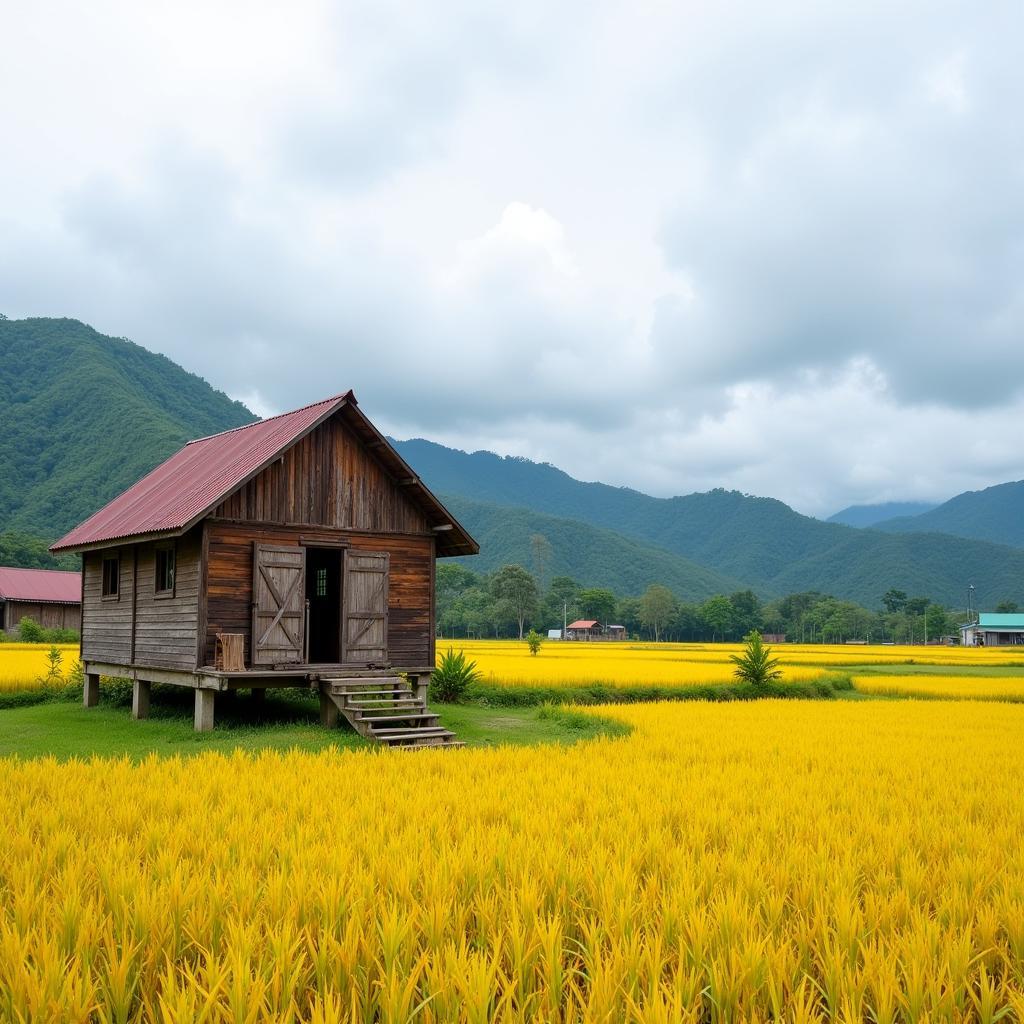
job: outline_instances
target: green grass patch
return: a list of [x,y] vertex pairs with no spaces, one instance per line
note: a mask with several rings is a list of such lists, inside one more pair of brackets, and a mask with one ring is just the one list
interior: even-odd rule
[[[318,750],[329,748],[368,748],[377,746],[355,734],[344,722],[334,731],[320,727],[318,700],[306,690],[269,691],[263,703],[253,702],[247,692],[217,694],[216,727],[211,733],[196,733],[192,727],[193,692],[174,687],[154,687],[150,718],[137,722],[130,717],[130,687],[106,680],[102,683],[100,706],[86,710],[81,704],[81,694],[76,690],[73,701],[65,694],[52,694],[46,700],[0,709],[0,757],[14,755],[25,758],[53,756],[59,759],[105,757],[189,756],[207,751]],[[490,708],[477,705],[432,705],[444,725],[470,746],[525,745],[545,743],[572,743],[602,735],[622,735],[629,732],[628,725],[564,709],[529,707]]]
[[499,683],[476,683],[466,693],[465,702],[484,706],[507,707],[529,707],[560,704],[581,705],[699,700],[716,702],[770,698],[827,700],[846,695],[854,690],[852,679],[848,673],[832,672],[810,682],[772,682],[757,686],[743,683],[733,683],[679,686],[645,685],[614,686],[598,683],[582,686],[503,686]]

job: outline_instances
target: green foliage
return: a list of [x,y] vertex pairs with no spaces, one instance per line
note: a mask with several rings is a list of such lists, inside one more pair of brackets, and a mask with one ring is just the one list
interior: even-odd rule
[[518,565],[504,565],[491,578],[491,592],[497,600],[500,615],[512,618],[517,623],[519,639],[523,638],[524,625],[528,619],[535,615],[538,607],[538,591],[536,580],[526,569]]
[[429,699],[442,703],[454,703],[462,699],[471,685],[479,680],[480,674],[474,661],[469,661],[463,651],[456,652],[450,647],[442,656],[438,665],[432,675],[429,690]]
[[582,616],[587,619],[595,619],[605,624],[610,622],[615,611],[616,601],[616,596],[610,589],[592,587],[583,589],[579,592],[578,603],[582,611]]
[[23,532],[9,531],[0,534],[0,565],[26,568],[59,569],[70,571],[78,571],[80,567],[79,555],[66,554],[58,556],[50,554],[47,541]]
[[1000,601],[995,608],[995,613],[1009,614],[1013,614],[1020,611],[1020,607],[1018,603],[1014,601]]
[[40,565],[40,552],[20,539],[25,535],[52,540],[81,521],[191,439],[238,426],[255,418],[246,408],[168,360],[126,340],[106,337],[74,319],[34,319],[0,321],[0,401],[5,429],[0,434],[0,521],[16,538],[3,541],[16,555],[6,563]]
[[44,630],[42,626],[30,617],[23,617],[20,621],[18,628],[18,636],[20,641],[24,643],[39,643],[43,642],[44,636]]
[[531,629],[527,634],[525,639],[532,656],[536,656],[539,652],[544,638],[535,629]]
[[47,666],[44,674],[36,680],[43,686],[48,687],[64,686],[64,679],[61,669],[63,662],[63,652],[55,645],[50,647],[46,657]]
[[660,640],[662,632],[672,619],[678,609],[676,599],[669,589],[656,583],[647,588],[640,600],[639,609],[640,623],[651,631],[656,642]]
[[20,621],[18,628],[18,638],[20,642],[29,643],[41,643],[62,644],[75,643],[79,641],[79,634],[75,629],[51,628],[43,627],[30,617],[23,617]]
[[771,648],[765,645],[759,632],[751,631],[744,638],[744,651],[738,655],[731,655],[730,659],[736,666],[734,676],[742,682],[761,688],[767,683],[782,677],[782,671],[778,668],[779,662],[777,658],[772,657]]

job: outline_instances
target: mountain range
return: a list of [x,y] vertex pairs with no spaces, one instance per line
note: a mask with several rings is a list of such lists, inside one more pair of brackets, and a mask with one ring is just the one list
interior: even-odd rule
[[[1007,545],[1024,545],[1024,482],[970,493],[910,517],[905,507],[890,508],[868,529],[803,516],[779,501],[720,489],[671,498],[656,498],[632,489],[579,481],[551,465],[484,452],[466,453],[421,439],[394,442],[405,458],[481,542],[481,554],[468,563],[481,572],[511,561],[531,565],[531,537],[541,533],[550,545],[549,575],[571,575],[584,585],[606,586],[620,593],[639,593],[652,582],[663,583],[691,602],[749,587],[765,597],[815,589],[875,607],[890,586],[959,607],[971,581],[984,604],[1006,599],[1024,602],[1024,551]],[[5,559],[39,565],[41,546],[89,514],[189,440],[253,420],[248,409],[168,360],[126,340],[110,338],[73,319],[0,320],[0,402],[5,430],[0,433],[0,551]],[[337,391],[359,382],[335,381]]]

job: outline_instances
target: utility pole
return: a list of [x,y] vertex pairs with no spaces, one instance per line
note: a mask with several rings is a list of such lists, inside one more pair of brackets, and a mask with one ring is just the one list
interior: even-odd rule
[[567,622],[567,601],[563,601],[563,623],[562,640],[566,640]]

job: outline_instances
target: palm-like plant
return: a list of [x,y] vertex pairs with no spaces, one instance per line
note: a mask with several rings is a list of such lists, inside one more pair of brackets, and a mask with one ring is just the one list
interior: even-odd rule
[[753,630],[744,637],[744,651],[738,655],[731,655],[730,659],[736,666],[734,676],[744,682],[759,686],[781,677],[783,671],[778,668],[779,662],[777,658],[772,657],[771,648],[765,645],[759,632]]
[[463,651],[456,652],[451,648],[443,654],[431,678],[429,693],[430,699],[445,703],[455,703],[464,695],[469,686],[480,678],[480,673],[477,669],[475,661],[469,661]]

